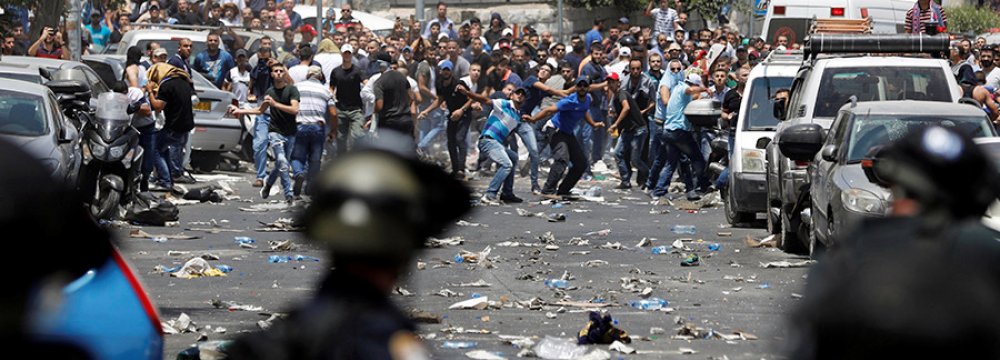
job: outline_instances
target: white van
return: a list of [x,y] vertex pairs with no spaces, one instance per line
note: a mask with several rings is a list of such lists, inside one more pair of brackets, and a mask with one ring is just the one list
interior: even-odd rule
[[770,0],[761,35],[765,41],[773,42],[780,34],[788,37],[790,43],[802,43],[808,33],[810,22],[813,18],[860,19],[871,17],[873,32],[880,34],[890,34],[905,33],[906,14],[915,4],[915,0]]
[[774,117],[772,100],[776,92],[781,89],[790,90],[792,82],[803,62],[802,51],[774,51],[749,73],[741,104],[730,163],[729,184],[724,197],[725,213],[728,222],[733,225],[753,221],[756,217],[756,213],[767,212],[767,184],[764,146],[773,138],[780,120]]

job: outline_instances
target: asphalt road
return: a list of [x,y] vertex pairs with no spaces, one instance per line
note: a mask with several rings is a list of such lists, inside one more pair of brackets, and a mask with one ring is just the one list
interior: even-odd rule
[[[759,240],[767,235],[760,223],[752,228],[729,228],[719,205],[691,212],[666,205],[654,205],[638,190],[623,192],[609,190],[615,181],[580,182],[579,189],[602,185],[604,201],[579,201],[557,205],[540,203],[519,179],[516,192],[529,201],[516,205],[478,207],[463,220],[479,226],[454,226],[446,236],[460,236],[463,243],[428,249],[409,268],[402,292],[410,296],[393,295],[404,308],[422,310],[441,316],[442,323],[420,325],[420,333],[437,358],[463,358],[469,350],[487,350],[513,359],[520,350],[502,341],[500,335],[526,336],[537,342],[547,336],[574,338],[588,320],[584,307],[545,305],[563,301],[600,303],[636,341],[631,344],[639,354],[627,355],[613,353],[614,358],[678,358],[683,347],[697,352],[682,357],[744,359],[779,358],[785,344],[785,315],[794,307],[804,285],[806,268],[777,269],[761,267],[762,262],[803,259],[772,248],[752,248],[743,241],[747,235]],[[197,239],[157,241],[129,236],[124,228],[120,242],[123,253],[138,273],[165,322],[185,313],[197,324],[198,332],[166,335],[165,358],[171,358],[203,336],[210,340],[227,339],[257,328],[270,312],[282,312],[308,297],[325,270],[325,261],[268,262],[269,256],[303,255],[325,259],[322,249],[302,239],[299,233],[257,231],[266,224],[294,216],[282,203],[267,203],[251,186],[249,173],[220,173],[198,177],[202,184],[223,180],[241,200],[182,205],[179,224],[173,227],[145,227],[140,230],[152,235],[191,235]],[[206,253],[219,256],[210,265],[228,264],[234,270],[225,277],[176,278],[155,270],[157,266],[178,267],[189,259]],[[667,300],[672,311],[639,310],[626,305],[648,287],[649,296]],[[497,307],[481,310],[448,310],[449,305],[475,296],[487,297]],[[453,263],[460,251],[480,252],[489,247],[488,261]],[[548,289],[543,281],[569,273],[571,290]],[[261,311],[233,311],[213,306],[213,300],[262,307]],[[682,339],[677,336],[685,324],[703,334],[716,333],[704,339]],[[550,222],[540,217],[518,215],[518,208],[530,213],[565,214],[565,222]],[[298,247],[291,251],[271,251],[267,241],[292,240]],[[653,245],[671,248],[676,239],[684,239],[684,249],[654,256]],[[475,341],[474,349],[444,349],[445,341]],[[682,267],[680,263],[689,252],[700,255],[700,267]],[[233,239],[238,236],[254,238],[256,249],[241,248]],[[672,233],[673,225],[695,225],[695,235]],[[756,340],[727,340],[720,337],[739,331]],[[489,287],[461,286],[482,279]],[[472,183],[479,191],[486,185],[482,178]],[[651,240],[651,246],[636,247],[644,237]],[[511,241],[529,245],[509,247]],[[607,350],[605,344],[590,346]],[[533,301],[536,306],[519,306]]]

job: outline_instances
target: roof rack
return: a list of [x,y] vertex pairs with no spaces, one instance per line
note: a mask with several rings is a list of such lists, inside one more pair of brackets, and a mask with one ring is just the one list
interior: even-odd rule
[[224,26],[218,26],[196,25],[173,24],[165,23],[157,23],[139,22],[130,24],[131,26],[138,27],[143,30],[146,30],[152,28],[168,29],[181,30],[190,30],[194,31],[207,30],[220,30],[226,27]]
[[775,64],[801,64],[804,59],[804,54],[802,50],[773,50],[768,55],[762,62],[762,63],[774,65]]
[[810,30],[810,34],[872,34],[872,21],[870,17],[862,19],[838,19],[824,18],[822,19],[814,18]]
[[934,54],[948,50],[949,40],[946,35],[934,35],[886,34],[847,35],[843,34],[814,34],[807,38],[803,47],[805,57],[814,58],[819,54],[875,53],[892,54],[921,53]]

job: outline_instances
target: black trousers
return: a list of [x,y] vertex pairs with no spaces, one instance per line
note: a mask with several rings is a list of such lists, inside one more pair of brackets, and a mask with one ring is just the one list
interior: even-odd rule
[[378,132],[379,131],[389,130],[398,132],[411,138],[414,138],[414,124],[412,116],[400,116],[382,119],[380,119]]
[[447,147],[451,161],[452,173],[465,172],[465,161],[467,157],[468,149],[468,141],[467,139],[471,123],[471,117],[467,112],[461,117],[455,121],[448,120],[446,129]]
[[[578,140],[574,135],[565,133],[560,131],[555,131],[549,137],[549,145],[551,149],[551,153],[554,163],[551,167],[548,177],[542,190],[543,194],[549,194],[568,195],[572,189],[577,183],[584,173],[587,167],[587,160],[582,147]],[[563,175],[568,167],[568,173],[563,179]],[[561,183],[558,182],[562,179]]]

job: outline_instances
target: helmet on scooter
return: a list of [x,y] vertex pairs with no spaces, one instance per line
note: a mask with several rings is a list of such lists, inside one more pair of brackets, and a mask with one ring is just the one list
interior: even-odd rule
[[302,221],[307,237],[325,245],[336,258],[371,261],[403,262],[408,260],[424,243],[428,237],[435,236],[470,208],[470,192],[463,184],[437,167],[386,149],[368,148],[349,153],[336,160],[318,176],[314,185],[316,192],[312,204],[304,213]]
[[994,202],[1000,194],[1000,175],[983,150],[970,139],[951,129],[931,125],[881,150],[873,167],[878,177],[908,197],[917,200],[927,209],[946,210],[955,219],[982,216],[990,204]]

